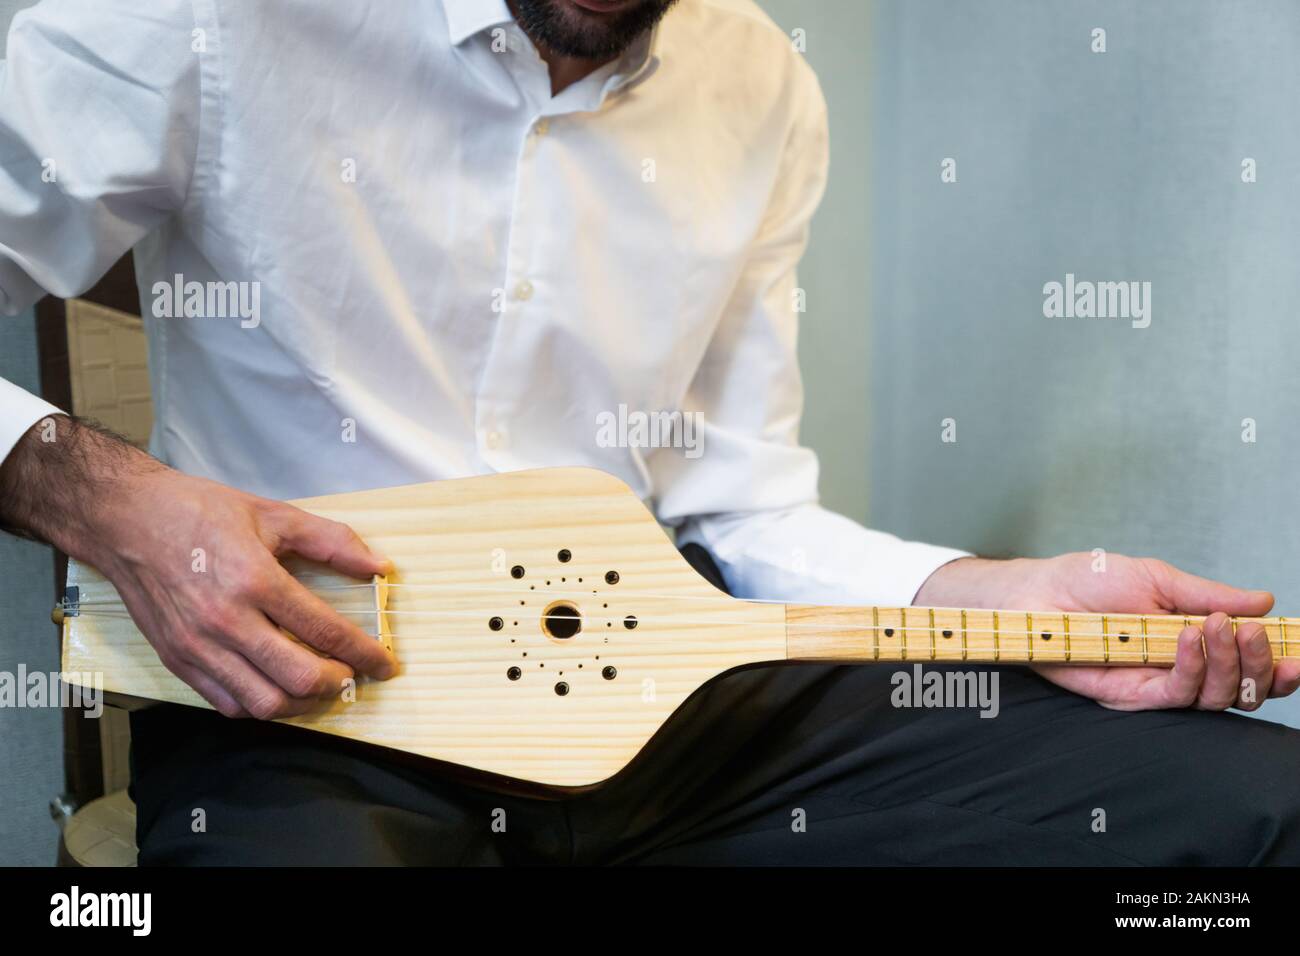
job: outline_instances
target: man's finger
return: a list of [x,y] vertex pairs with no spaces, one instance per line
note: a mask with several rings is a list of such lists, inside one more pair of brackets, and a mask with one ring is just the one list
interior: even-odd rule
[[[1274,677],[1272,652],[1263,626],[1253,622],[1245,622],[1238,625],[1236,635],[1239,654],[1242,686],[1239,690],[1237,705],[1245,710],[1253,710],[1259,707],[1270,694]],[[1244,693],[1247,681],[1254,681],[1253,693]]]
[[286,505],[270,519],[270,525],[279,540],[274,550],[278,558],[292,553],[307,559],[329,565],[339,572],[353,577],[367,579],[377,574],[384,575],[391,573],[393,564],[385,558],[372,552],[357,534],[347,525],[313,515],[294,507]]
[[1183,629],[1178,638],[1174,667],[1161,679],[1161,698],[1153,705],[1161,708],[1183,708],[1192,706],[1198,698],[1206,672],[1206,662],[1202,646],[1202,631],[1198,626],[1192,625]]
[[202,696],[216,711],[229,718],[247,718],[249,714],[236,699],[215,681],[193,665],[185,664],[177,667],[174,672],[182,680]]
[[1274,698],[1288,696],[1300,688],[1300,661],[1285,659],[1277,663],[1269,696]]
[[1236,703],[1240,687],[1241,670],[1239,652],[1231,621],[1226,614],[1217,611],[1205,620],[1204,633],[1207,666],[1205,678],[1197,702],[1198,707],[1209,710],[1222,710]]
[[1147,565],[1159,589],[1171,610],[1185,614],[1207,615],[1215,611],[1222,611],[1230,615],[1249,617],[1266,615],[1273,605],[1273,595],[1268,591],[1239,589],[1223,583],[1190,574],[1163,562],[1154,562]]
[[235,649],[290,696],[297,698],[332,698],[339,694],[345,681],[353,677],[353,669],[340,661],[319,655],[287,637],[258,610],[247,615],[247,623],[241,624]]
[[397,661],[378,639],[341,615],[281,568],[267,605],[263,610],[270,619],[303,642],[330,656],[351,666],[357,672],[385,680],[397,673]]
[[207,641],[199,646],[194,664],[220,685],[250,716],[264,720],[301,714],[315,706],[315,701],[294,698],[278,687],[240,654],[221,646],[214,641]]

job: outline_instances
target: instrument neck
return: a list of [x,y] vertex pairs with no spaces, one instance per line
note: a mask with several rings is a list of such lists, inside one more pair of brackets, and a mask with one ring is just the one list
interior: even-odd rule
[[[833,661],[930,661],[934,662],[1120,664],[1173,666],[1179,636],[1187,625],[1203,626],[1204,617],[1176,615],[1130,615],[909,607],[839,607],[808,605],[786,605],[787,659]],[[1233,618],[1233,624],[1252,621],[1263,625],[1275,659],[1300,657],[1300,621],[1277,618]]]

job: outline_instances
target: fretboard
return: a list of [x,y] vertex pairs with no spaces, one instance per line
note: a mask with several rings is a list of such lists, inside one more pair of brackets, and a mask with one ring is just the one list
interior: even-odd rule
[[[1173,665],[1179,634],[1187,625],[1202,625],[1204,617],[1187,616],[1008,611],[912,607],[902,608],[869,607],[861,608],[786,605],[788,659],[794,660],[982,662]],[[1300,620],[1277,618],[1233,618],[1235,622],[1254,621],[1264,626],[1275,659],[1300,657]]]

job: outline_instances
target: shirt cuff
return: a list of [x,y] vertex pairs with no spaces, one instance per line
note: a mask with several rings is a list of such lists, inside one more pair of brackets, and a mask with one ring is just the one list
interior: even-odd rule
[[0,377],[0,465],[5,460],[18,442],[35,423],[50,415],[66,414],[59,408]]
[[892,534],[868,529],[843,516],[812,504],[777,512],[745,515],[707,516],[693,520],[677,534],[679,543],[694,541],[711,552],[733,594],[738,598],[821,604],[898,607],[910,605],[923,584],[938,567],[970,554],[958,549],[902,540]]

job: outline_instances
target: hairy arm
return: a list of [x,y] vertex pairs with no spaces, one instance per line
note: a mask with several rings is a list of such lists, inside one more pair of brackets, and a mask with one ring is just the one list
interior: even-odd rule
[[71,556],[92,560],[82,547],[93,539],[85,512],[110,502],[114,489],[138,476],[165,471],[166,466],[125,439],[94,423],[58,414],[35,424],[0,465],[0,529],[23,537],[48,542]]

